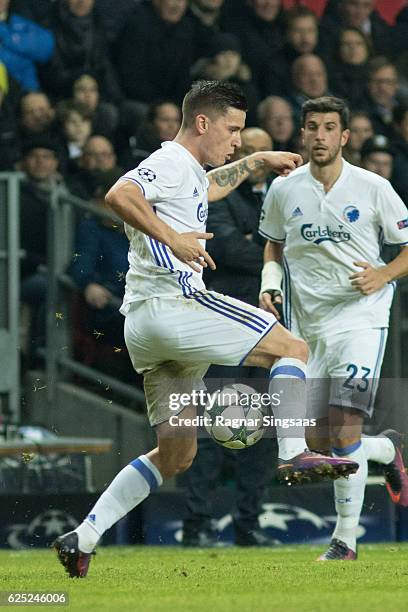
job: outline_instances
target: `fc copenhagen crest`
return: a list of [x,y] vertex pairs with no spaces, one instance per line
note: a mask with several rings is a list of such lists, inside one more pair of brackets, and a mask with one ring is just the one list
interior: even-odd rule
[[358,221],[359,217],[360,217],[360,213],[358,209],[355,205],[351,204],[347,206],[346,207],[343,212],[343,218],[347,221],[351,223]]

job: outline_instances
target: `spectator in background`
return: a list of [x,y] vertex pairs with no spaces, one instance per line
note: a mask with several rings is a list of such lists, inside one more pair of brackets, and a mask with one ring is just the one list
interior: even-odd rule
[[208,57],[209,45],[214,34],[223,29],[222,25],[224,20],[223,8],[224,0],[191,0],[189,4],[188,14],[194,25],[195,32],[194,37],[194,55],[195,59],[203,57]]
[[84,146],[92,132],[92,121],[90,112],[79,103],[69,101],[67,102],[61,102],[58,107],[57,114],[59,122],[61,126],[61,131],[65,146],[66,157],[64,170],[69,172],[73,166],[69,161],[76,160],[81,157]]
[[256,87],[251,80],[251,72],[248,66],[242,60],[240,43],[238,38],[232,34],[219,32],[213,35],[208,51],[208,57],[199,59],[191,70],[191,75],[193,80],[220,80],[232,82],[240,86],[244,93],[248,102],[247,125],[254,125],[256,122],[256,108],[259,102],[259,93]]
[[74,167],[67,180],[68,186],[71,193],[85,200],[90,199],[94,195],[96,188],[100,181],[100,175],[109,171],[123,172],[117,166],[117,160],[115,151],[111,142],[106,137],[99,135],[92,135],[86,142],[83,148],[81,157],[77,161],[76,167]]
[[25,94],[21,99],[20,106],[20,122],[23,132],[23,136],[30,138],[35,135],[41,134],[53,128],[56,114],[54,109],[47,95],[43,92]]
[[222,7],[224,3],[224,0],[191,0],[189,9],[192,15],[196,17],[200,24],[206,28],[212,29],[219,29],[219,24],[222,13]]
[[153,0],[136,6],[117,42],[115,49],[116,66],[122,88],[127,98],[143,104],[145,108],[154,100],[164,98],[180,103],[189,85],[189,71],[194,59],[194,28],[191,19],[185,14],[187,7],[187,0]]
[[397,191],[400,195],[404,202],[408,206],[408,105],[401,105],[394,110],[393,117],[393,123],[396,137],[393,143],[393,147],[395,151],[394,166],[394,171],[393,182]]
[[258,124],[263,129],[269,134],[276,150],[284,150],[289,151],[293,150],[294,143],[293,141],[295,130],[295,126],[292,107],[284,98],[276,96],[269,96],[262,101],[258,106],[257,110]]
[[366,109],[370,114],[375,134],[382,134],[390,138],[394,136],[392,127],[393,111],[397,104],[397,94],[399,86],[399,77],[395,65],[386,58],[380,56],[374,58],[369,62],[366,103]]
[[[127,354],[123,333],[123,318],[118,309],[124,294],[126,274],[128,270],[128,257],[129,243],[124,231],[123,222],[119,219],[95,217],[83,218],[76,230],[74,257],[68,272],[81,292],[85,301],[87,313],[86,320],[87,331],[100,345],[111,348],[112,358],[107,361],[105,353],[94,366],[128,382],[134,382],[136,377]],[[100,174],[93,198],[93,203],[100,207],[105,208],[104,198],[109,189],[122,175],[122,170],[115,169]]]
[[301,55],[316,53],[319,38],[318,21],[315,13],[306,7],[299,6],[285,13],[286,28],[285,43],[280,52],[276,54],[270,67],[268,89],[269,93],[276,93],[287,92],[287,75],[291,72],[293,61]]
[[[224,460],[233,464],[236,483],[236,508],[233,517],[236,544],[242,546],[269,546],[275,543],[263,534],[259,527],[258,519],[262,506],[263,496],[270,473],[266,467],[270,465],[273,443],[271,439],[263,439],[243,452],[227,449],[217,444],[210,438],[198,438],[198,453],[185,477],[186,485],[187,516],[184,521],[183,546],[211,546],[217,544],[217,535],[211,526],[212,513],[210,494],[218,482]],[[261,168],[251,174],[250,178],[224,200],[210,205],[208,231],[214,232],[214,239],[208,243],[208,249],[217,262],[217,270],[208,274],[208,286],[215,291],[220,290],[253,305],[258,305],[261,271],[263,264],[264,239],[258,233],[259,218],[263,200],[267,192],[269,181],[268,170]],[[231,367],[225,366],[211,366],[206,377],[206,385],[211,392],[214,382],[217,389],[231,382],[246,382],[257,387],[256,381],[265,380],[266,371],[258,368]],[[272,140],[265,131],[258,128],[248,128],[241,132],[242,145],[235,156],[239,158],[261,150],[272,150]],[[224,383],[218,387],[220,380]]]
[[54,36],[50,31],[19,15],[9,11],[10,0],[0,0],[0,61],[4,63],[9,73],[21,86],[24,91],[36,91],[40,89],[37,72],[37,64],[47,62],[53,54],[54,48]]
[[108,101],[119,100],[121,96],[120,91],[109,57],[105,33],[94,10],[94,0],[56,0],[52,8],[49,20],[49,26],[54,33],[56,40],[56,50],[51,60],[41,71],[41,79],[45,89],[56,100],[66,99],[70,97],[74,81],[83,74],[88,74],[94,77],[101,88],[101,96]]
[[374,137],[365,141],[361,150],[361,163],[362,167],[381,176],[381,177],[390,181],[393,173],[393,169],[394,151],[388,139],[382,135],[375,135]]
[[75,81],[73,85],[73,101],[81,104],[91,114],[92,120],[92,132],[104,135],[108,138],[113,139],[119,122],[119,113],[116,107],[111,103],[100,100],[99,87],[97,82],[94,77],[84,74]]
[[360,166],[361,164],[361,150],[364,142],[374,136],[374,132],[371,120],[369,114],[364,111],[356,111],[351,113],[349,124],[350,135],[347,144],[343,150],[344,156],[346,160],[355,165]]
[[59,125],[56,119],[56,110],[52,105],[47,95],[43,92],[35,92],[24,95],[21,99],[20,103],[19,134],[20,142],[23,149],[26,142],[30,142],[34,138],[41,135],[58,143],[59,151],[59,157],[63,167],[65,167],[65,158],[66,154],[59,129]]
[[[269,73],[274,62],[276,53],[282,48],[284,41],[285,23],[281,0],[249,0],[242,10],[230,11],[227,25],[228,31],[237,35],[241,43],[244,61],[248,63],[255,83],[263,98],[271,93],[269,89],[270,83]],[[273,93],[282,94],[281,90]]]
[[302,104],[308,99],[329,95],[327,70],[324,63],[317,55],[311,54],[306,54],[297,58],[292,65],[292,78],[291,91],[289,99],[293,107],[296,121],[300,122],[300,117]]
[[46,135],[39,135],[24,144],[22,161],[18,165],[25,175],[25,180],[21,183],[20,204],[20,245],[23,252],[23,257],[21,263],[21,298],[23,302],[29,305],[32,311],[30,330],[30,342],[29,359],[32,364],[36,349],[40,346],[44,346],[45,334],[45,307],[46,293],[48,281],[46,265],[47,257],[47,217],[51,191],[56,184],[64,188],[64,183],[59,171],[58,147],[54,140]]
[[375,10],[375,0],[329,0],[324,14],[321,20],[321,32],[324,51],[333,58],[334,52],[334,46],[338,37],[339,29],[352,27],[359,29],[368,37],[376,54],[385,54],[398,52],[406,48],[406,40],[407,32],[404,25],[397,27],[390,27]]
[[351,108],[362,108],[364,103],[364,97],[367,78],[367,67],[371,52],[369,41],[362,31],[356,28],[351,27],[340,30],[336,52],[335,61],[329,72],[331,89],[335,92],[336,95],[347,100]]
[[121,166],[127,171],[135,167],[151,153],[159,148],[162,142],[166,141],[173,140],[179,131],[181,123],[181,110],[179,106],[168,100],[163,100],[151,105],[146,118],[140,127],[136,135],[129,136],[127,143],[122,148],[120,158]]
[[0,171],[13,170],[15,162],[19,159],[19,145],[17,121],[15,110],[17,103],[16,98],[18,94],[8,76],[6,67],[0,62]]

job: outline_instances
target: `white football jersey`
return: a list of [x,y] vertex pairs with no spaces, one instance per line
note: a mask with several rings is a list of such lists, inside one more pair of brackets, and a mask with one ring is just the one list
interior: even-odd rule
[[307,340],[322,336],[350,330],[388,326],[389,312],[395,284],[391,283],[372,295],[364,296],[352,286],[349,277],[361,269],[353,264],[357,261],[366,261],[375,267],[384,265],[380,252],[382,244],[408,244],[408,214],[405,206],[388,181],[373,173],[352,165],[344,160],[340,177],[326,194],[323,185],[312,176],[309,163],[297,169],[287,177],[278,177],[272,184],[266,197],[261,215],[260,234],[272,241],[284,243],[283,259],[284,277],[284,309],[287,326]]
[[[149,202],[157,216],[179,233],[195,231],[205,232],[208,213],[208,189],[209,183],[204,169],[186,148],[173,141],[163,143],[162,148],[154,152],[135,169],[125,174],[121,180],[129,180],[138,185]],[[130,247],[128,259],[130,267],[126,277],[125,297],[121,308],[121,313],[126,315],[131,303],[153,297],[190,295],[196,291],[205,289],[201,272],[195,272],[186,264],[177,259],[166,245],[125,224],[125,230],[130,242]],[[205,240],[200,240],[201,244],[205,247]]]

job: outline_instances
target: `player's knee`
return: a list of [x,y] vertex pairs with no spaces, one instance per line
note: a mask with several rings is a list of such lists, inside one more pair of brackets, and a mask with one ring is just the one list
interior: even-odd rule
[[163,478],[169,478],[185,472],[192,464],[196,454],[196,447],[194,446],[187,451],[183,453],[179,453],[165,456],[161,455],[160,459],[161,471]]
[[284,356],[290,358],[298,359],[303,362],[307,363],[309,355],[309,350],[308,346],[304,340],[298,338],[294,338],[288,343],[287,350]]

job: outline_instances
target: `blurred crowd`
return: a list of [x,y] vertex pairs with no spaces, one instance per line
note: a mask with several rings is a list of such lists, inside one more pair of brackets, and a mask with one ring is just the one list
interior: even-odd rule
[[[299,135],[300,106],[306,99],[329,94],[347,98],[352,111],[350,140],[346,148],[346,159],[388,178],[404,201],[408,203],[408,6],[403,2],[391,25],[377,12],[375,0],[329,0],[319,3],[319,16],[311,9],[313,2],[286,2],[279,0],[79,0],[0,0],[0,171],[21,170],[25,175],[21,198],[21,246],[25,253],[22,265],[22,300],[34,309],[33,344],[43,343],[42,314],[46,286],[47,240],[47,204],[52,186],[56,183],[74,195],[101,205],[108,186],[160,146],[161,142],[174,138],[180,126],[182,98],[192,81],[199,79],[224,79],[240,84],[250,101],[246,127],[262,130],[254,135],[277,150],[290,150],[304,153]],[[115,348],[124,345],[116,306],[124,291],[127,245],[121,226],[86,218],[78,223],[75,252],[69,272],[80,291],[87,309],[85,326],[91,335],[96,329]],[[244,212],[238,220],[232,212],[221,230],[240,233],[244,245],[253,253],[249,273],[255,280],[262,258],[262,246],[256,242],[256,218],[246,229]],[[243,187],[241,194],[247,205],[251,198],[258,202],[268,186],[269,177],[261,186]],[[220,274],[233,273],[233,258],[221,253]]]

